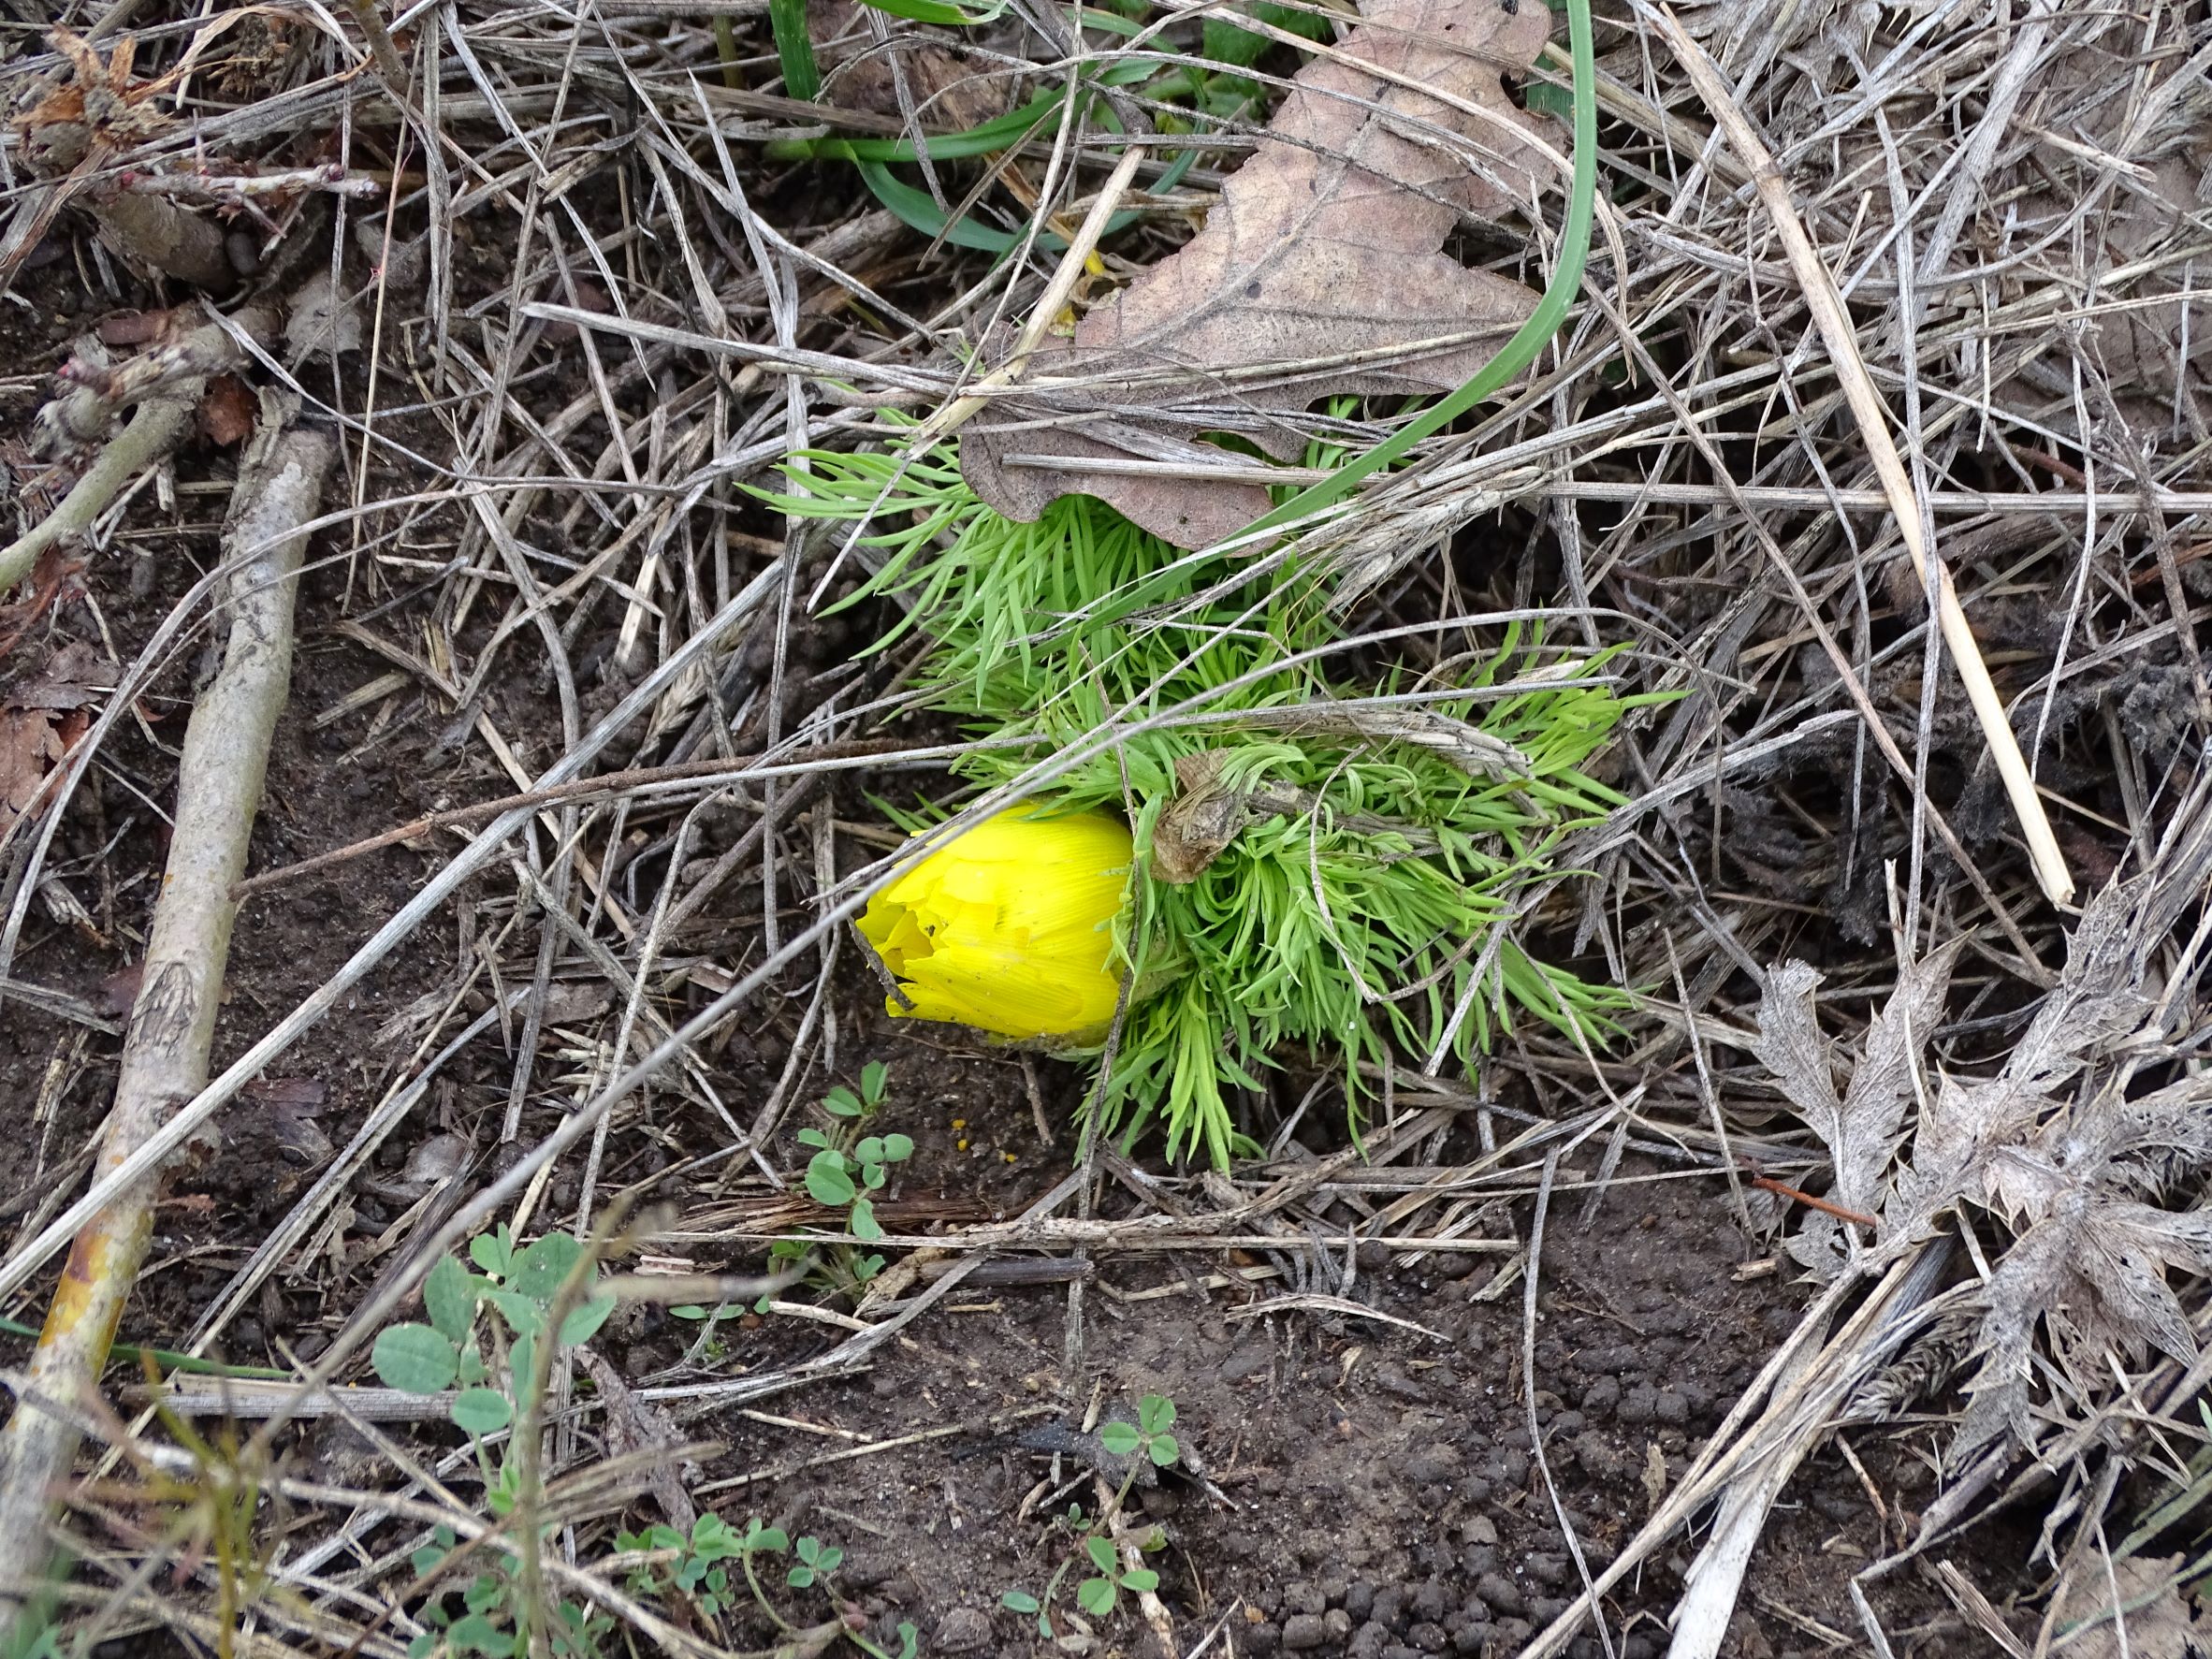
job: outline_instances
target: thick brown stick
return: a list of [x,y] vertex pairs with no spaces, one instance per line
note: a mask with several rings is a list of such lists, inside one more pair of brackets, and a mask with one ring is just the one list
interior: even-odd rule
[[[123,1163],[159,1128],[174,1108],[204,1087],[236,907],[229,891],[244,866],[251,827],[260,800],[271,735],[288,693],[296,578],[334,446],[321,431],[286,429],[290,410],[265,399],[262,426],[240,471],[226,533],[227,642],[221,668],[199,698],[184,736],[172,845],[151,928],[139,992],[126,1034],[114,1103],[95,1168],[102,1173]],[[78,1443],[79,1403],[95,1385],[148,1244],[160,1180],[155,1174],[128,1189],[78,1233],[0,1446],[0,1646],[7,1645],[22,1602],[48,1557],[47,1530],[55,1487],[66,1475]]]

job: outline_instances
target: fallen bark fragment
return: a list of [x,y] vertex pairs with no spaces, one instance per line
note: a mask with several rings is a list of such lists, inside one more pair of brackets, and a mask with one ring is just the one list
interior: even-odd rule
[[[124,1162],[204,1084],[236,907],[229,891],[243,870],[272,733],[290,684],[295,579],[334,449],[327,433],[289,425],[293,409],[265,394],[260,429],[242,463],[224,541],[230,575],[221,604],[229,624],[222,665],[198,700],[185,734],[171,846],[96,1171],[104,1173]],[[148,1244],[161,1179],[154,1174],[129,1189],[90,1221],[75,1239],[36,1348],[17,1385],[19,1404],[0,1438],[0,1646],[7,1646],[29,1583],[48,1556],[46,1535],[53,1490],[67,1472],[79,1441],[80,1402],[95,1387]]]

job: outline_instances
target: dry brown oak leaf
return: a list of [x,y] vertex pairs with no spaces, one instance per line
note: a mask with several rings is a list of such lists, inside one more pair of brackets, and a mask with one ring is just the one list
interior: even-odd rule
[[1334,55],[1314,59],[1300,74],[1252,155],[1226,183],[1200,235],[1081,319],[1072,339],[1047,340],[1027,361],[1022,383],[1079,382],[1052,401],[1000,396],[961,438],[962,472],[978,495],[1007,517],[1033,521],[1059,495],[1088,493],[1173,545],[1195,548],[1232,536],[1271,506],[1263,487],[1128,474],[1084,464],[1132,459],[1220,466],[1224,452],[1196,441],[1202,431],[1237,431],[1280,461],[1298,456],[1305,437],[1288,418],[1323,396],[1447,393],[1472,376],[1533,310],[1538,296],[1518,284],[1463,266],[1439,250],[1463,213],[1492,219],[1532,199],[1539,167],[1535,120],[1513,106],[1500,75],[1525,71],[1547,42],[1550,14],[1543,0],[1368,0]]

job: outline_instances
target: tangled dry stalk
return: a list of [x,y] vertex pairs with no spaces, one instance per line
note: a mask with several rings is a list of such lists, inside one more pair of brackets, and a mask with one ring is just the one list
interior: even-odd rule
[[[1722,1652],[1768,1520],[1821,1448],[1942,1464],[1945,1487],[1911,1520],[1885,1510],[1883,1557],[1849,1579],[1864,1641],[1894,1649],[1885,1598],[1926,1566],[1951,1627],[2049,1652],[2065,1626],[2171,1594],[2144,1554],[2114,1556],[2147,1489],[2189,1476],[2211,1317],[2202,1231],[2212,337],[2197,298],[2212,239],[2212,48],[2199,7],[1685,4],[1599,18],[1600,228],[1580,302],[1537,371],[1305,532],[1299,554],[1344,570],[1345,630],[1417,673],[1483,648],[1470,614],[1543,615],[1562,662],[1622,640],[1626,689],[1673,694],[1639,709],[1616,747],[1624,806],[1581,832],[1523,922],[1641,989],[1623,1040],[1602,1054],[1525,1033],[1464,1081],[1418,1054],[1377,1079],[1379,1120],[1319,1157],[1294,1135],[1318,1091],[1250,1101],[1270,1156],[1232,1175],[1151,1170],[1062,1133],[1053,1185],[996,1215],[955,1196],[889,1210],[889,1254],[850,1313],[785,1296],[765,1250],[820,1218],[793,1196],[798,1114],[870,1040],[839,938],[894,870],[860,787],[905,791],[970,740],[910,720],[911,653],[878,654],[829,611],[863,572],[858,540],[770,515],[743,488],[798,451],[894,441],[886,412],[1084,423],[1115,415],[1081,384],[1043,389],[964,368],[1007,330],[1023,357],[1188,231],[1252,146],[1257,112],[1209,121],[1150,93],[1229,3],[1152,7],[1149,36],[1072,29],[1030,0],[965,28],[818,7],[821,102],[783,91],[764,5],[451,1],[218,12],[67,0],[52,34],[12,23],[1,279],[21,522],[0,554],[0,1001],[59,1033],[39,1054],[0,1294],[19,1315],[45,1305],[59,1259],[152,1198],[178,1154],[327,1040],[359,1064],[359,1108],[254,1237],[216,1219],[194,1245],[221,1271],[143,1334],[196,1355],[230,1354],[253,1319],[286,1380],[148,1390],[135,1421],[79,1390],[105,1340],[18,1373],[0,1561],[43,1535],[80,1562],[52,1617],[62,1641],[166,1628],[179,1644],[398,1654],[431,1632],[422,1547],[511,1550],[540,1597],[582,1608],[673,1653],[733,1651],[710,1627],[667,1618],[609,1541],[627,1504],[690,1504],[671,1471],[761,1401],[851,1377],[943,1315],[961,1287],[1067,1284],[1055,1384],[1079,1397],[1115,1327],[1098,1320],[1111,1269],[1167,1254],[1194,1290],[1274,1321],[1372,1317],[1347,1235],[1399,1261],[1491,1256],[1524,1276],[1523,1364],[1537,1506],[1558,1510],[1580,1593],[1529,1652],[1612,1647],[1630,1586],[1686,1528],[1707,1522],[1684,1580],[1671,1650]],[[242,867],[254,788],[200,824],[197,716],[175,778],[138,782],[229,595],[267,606],[292,590],[273,551],[313,531],[299,626],[380,666],[322,707],[337,779],[429,775],[371,821],[278,843],[174,947],[220,979],[228,908],[282,925],[400,844],[423,871],[379,923],[351,895],[322,913],[343,938],[313,980],[239,997],[142,1099],[137,1035],[110,1091],[87,1069],[111,1030],[63,963],[151,918],[147,963],[168,959],[175,898],[118,899],[134,842],[78,848],[102,801],[159,796],[170,869]],[[1564,1159],[1594,1159],[1588,1185],[1693,1177],[1812,1289],[1795,1330],[1603,1564],[1584,1555],[1551,1466],[1536,1375]],[[625,1389],[590,1348],[541,1354],[548,1423],[512,1522],[465,1495],[476,1465],[415,1422],[424,1396],[340,1387],[444,1255],[503,1224],[610,1244],[642,1305],[773,1301],[833,1334],[718,1369],[711,1321],[679,1363]],[[322,514],[233,539],[203,578],[168,511],[228,463],[180,448],[226,373],[298,401],[295,441],[337,452]],[[897,212],[825,140],[918,138],[972,127],[1041,92],[1113,85],[1059,133],[905,169]],[[1562,182],[1453,226],[1469,265],[1540,288]],[[50,710],[19,698],[58,633],[105,603],[114,688]],[[166,344],[73,337],[40,308],[63,261],[95,313],[174,306]],[[1257,474],[1196,444],[1100,468],[1248,491]],[[335,1416],[373,1449],[359,1476],[282,1463],[298,1424]],[[1141,1617],[1160,1651],[1194,1652],[1233,1623],[1146,1590]],[[2032,1560],[1983,1576],[1964,1530],[2027,1513]],[[56,1101],[112,1094],[100,1152],[49,1147]],[[150,516],[167,570],[131,596],[102,575]],[[1192,430],[1230,427],[1215,381],[1153,387]],[[1291,415],[1302,430],[1362,447],[1388,430],[1382,411]],[[1251,80],[1276,95],[1297,64],[1280,14]],[[324,1297],[313,1352],[256,1311]],[[235,523],[275,509],[263,472],[237,467]],[[488,1055],[490,1109],[457,1117],[455,1081]],[[819,1652],[864,1626],[836,1616],[770,1640]],[[96,1476],[59,1488],[80,1428],[106,1445]],[[226,1450],[180,1426],[225,1411],[249,1427]],[[370,1034],[339,1032],[371,987],[399,984]],[[1558,92],[1568,60],[1555,40],[1522,95]],[[1423,131],[1433,153],[1472,167],[1465,134]],[[397,1211],[380,1232],[358,1203],[385,1182]]]

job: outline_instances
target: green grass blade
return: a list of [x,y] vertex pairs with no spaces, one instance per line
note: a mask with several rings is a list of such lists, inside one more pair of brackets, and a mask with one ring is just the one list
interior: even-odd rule
[[[175,1351],[117,1343],[110,1346],[109,1362],[137,1364],[144,1358],[152,1358],[165,1372],[210,1375],[243,1379],[279,1381],[294,1380],[293,1372],[277,1368],[228,1365]],[[35,1328],[12,1319],[0,1318],[0,1333],[35,1339],[41,1333]]]
[[[960,246],[997,254],[1005,254],[1020,244],[1020,236],[980,225],[967,215],[952,221],[926,192],[902,182],[880,162],[861,160],[854,163],[865,184],[882,205],[907,225],[924,235]],[[1054,245],[1054,239],[1040,237],[1039,243],[1048,248]]]
[[820,75],[808,30],[806,0],[770,0],[769,19],[788,97],[808,101],[817,100],[821,88]]
[[995,21],[1005,9],[1003,3],[986,4],[969,10],[939,0],[862,0],[863,4],[888,14],[924,23],[950,26],[975,26]]

